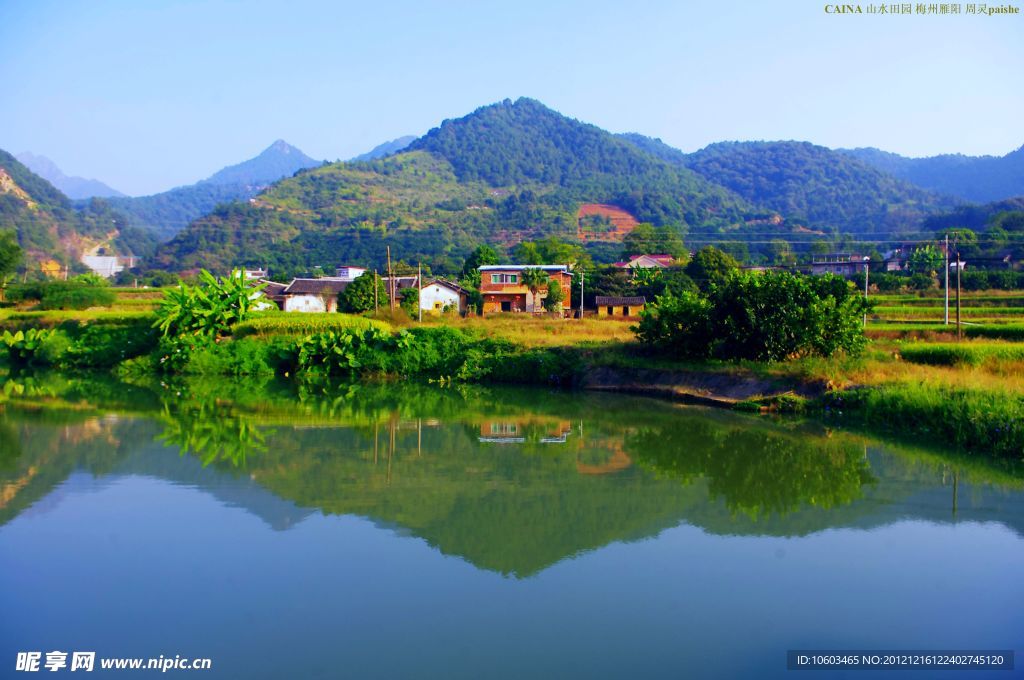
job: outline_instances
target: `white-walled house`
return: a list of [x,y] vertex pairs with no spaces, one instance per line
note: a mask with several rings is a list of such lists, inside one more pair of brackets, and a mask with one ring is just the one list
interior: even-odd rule
[[287,312],[337,312],[337,297],[352,281],[335,278],[303,279],[293,280],[281,294],[283,298],[283,310]]
[[464,289],[457,284],[443,279],[436,279],[420,289],[420,307],[424,312],[440,313],[452,309],[457,310],[460,314],[466,311],[467,295]]
[[353,281],[368,270],[366,268],[360,267],[343,265],[335,268],[335,278],[349,281]]

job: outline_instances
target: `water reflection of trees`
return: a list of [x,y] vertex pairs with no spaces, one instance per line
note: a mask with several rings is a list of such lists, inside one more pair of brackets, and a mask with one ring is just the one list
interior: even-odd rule
[[766,514],[785,515],[804,505],[822,508],[831,508],[847,504],[861,497],[864,484],[874,483],[863,445],[849,440],[835,440],[767,429],[755,425],[725,426],[692,418],[679,418],[661,427],[647,428],[626,437],[626,450],[637,464],[663,478],[672,478],[688,484],[700,479],[706,480],[710,495],[720,498],[733,513],[741,512],[755,519]]
[[249,457],[266,451],[266,431],[254,422],[252,415],[237,412],[233,407],[214,400],[204,401],[190,401],[173,408],[166,403],[161,418],[165,429],[156,439],[169,446],[175,446],[184,454],[191,454],[199,458],[204,467],[215,462],[224,461],[238,467],[244,467]]

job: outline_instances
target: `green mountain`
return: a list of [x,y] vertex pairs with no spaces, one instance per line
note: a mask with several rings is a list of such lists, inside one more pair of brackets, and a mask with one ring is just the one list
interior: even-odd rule
[[74,271],[81,268],[77,263],[81,254],[86,252],[128,255],[143,255],[151,252],[155,244],[149,235],[135,228],[104,199],[95,198],[76,206],[51,184],[31,171],[11,154],[0,149],[0,230],[12,230],[16,232],[19,243],[26,253],[27,266],[36,270],[40,264],[51,260],[63,267],[68,266]]
[[57,165],[47,157],[26,152],[17,155],[16,158],[32,171],[48,181],[55,187],[71,199],[79,199],[121,197],[126,195],[97,180],[65,175]]
[[387,244],[395,256],[410,261],[421,260],[439,270],[452,269],[477,244],[485,242],[505,248],[525,239],[552,235],[571,240],[579,237],[581,204],[607,204],[623,209],[638,220],[673,226],[681,231],[741,224],[751,208],[744,200],[687,169],[669,164],[598,128],[561,115],[529,98],[486,106],[465,117],[444,122],[399,153],[369,162],[327,164],[281,181],[248,204],[222,206],[196,222],[159,250],[162,265],[182,269],[203,266],[220,271],[245,262],[267,263],[278,272],[350,260],[381,265]]
[[860,148],[847,150],[843,152],[889,174],[930,190],[980,203],[993,202],[1017,196],[1024,196],[1024,146],[1003,156],[985,156],[975,157],[958,154],[950,154],[921,158],[910,158],[872,148]]
[[160,240],[167,240],[187,226],[192,221],[211,212],[217,205],[250,199],[275,181],[291,176],[300,170],[322,164],[282,140],[277,140],[257,156],[241,163],[224,168],[196,184],[180,187],[149,196],[111,199],[111,203],[128,217],[133,225],[151,232]]
[[835,230],[851,234],[898,235],[917,231],[923,217],[951,207],[955,202],[896,178],[840,152],[805,142],[725,142],[713,144],[692,154],[686,154],[657,140],[629,133],[622,137],[639,148],[668,162],[689,168],[707,180],[724,186],[758,207],[784,215],[789,223],[798,223],[818,229]]

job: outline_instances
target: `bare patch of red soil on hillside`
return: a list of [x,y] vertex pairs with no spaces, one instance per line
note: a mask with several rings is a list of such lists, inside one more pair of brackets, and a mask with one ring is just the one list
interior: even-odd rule
[[577,235],[582,242],[595,241],[620,241],[636,227],[638,222],[634,216],[627,211],[616,206],[604,204],[582,204],[578,212],[577,217],[578,228]]

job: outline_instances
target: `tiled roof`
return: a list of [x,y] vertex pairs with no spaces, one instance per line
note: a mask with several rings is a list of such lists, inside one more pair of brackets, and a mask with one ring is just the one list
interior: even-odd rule
[[444,279],[438,278],[426,284],[424,287],[434,284],[446,287],[460,294],[464,293],[466,292],[464,288],[458,284]]
[[328,278],[322,278],[318,279],[294,279],[283,292],[284,295],[336,295],[344,290],[352,282],[345,280],[334,279]]
[[596,296],[595,301],[597,306],[637,306],[646,304],[645,297],[641,296],[622,297],[606,296]]

